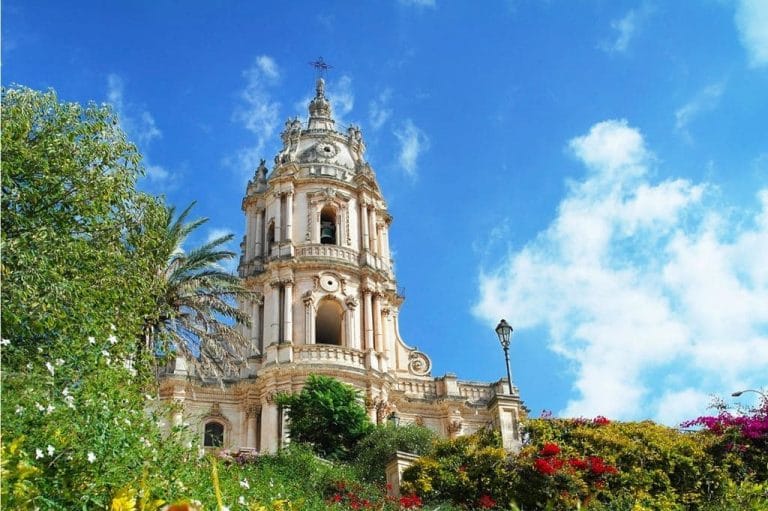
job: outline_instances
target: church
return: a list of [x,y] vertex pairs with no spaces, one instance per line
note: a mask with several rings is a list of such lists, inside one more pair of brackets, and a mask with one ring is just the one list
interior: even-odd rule
[[517,389],[503,379],[493,383],[462,380],[450,373],[437,377],[432,375],[430,357],[405,343],[398,328],[398,314],[404,299],[398,288],[389,246],[389,232],[393,222],[374,172],[364,157],[366,147],[359,127],[338,131],[323,79],[319,78],[309,108],[308,121],[288,120],[281,135],[282,145],[270,173],[262,160],[247,188],[242,204],[246,226],[238,272],[255,298],[239,305],[251,317],[251,325],[241,331],[250,342],[250,355],[240,373],[227,377],[224,383],[209,381],[194,371],[194,366],[178,358],[160,377],[160,399],[174,404],[174,424],[188,424],[204,447],[272,453],[288,442],[290,426],[284,410],[274,401],[278,393],[299,391],[309,374],[329,375],[358,389],[373,423],[423,424],[445,438],[463,435],[488,427],[499,429],[506,449],[517,449],[521,443],[519,421],[524,408]]

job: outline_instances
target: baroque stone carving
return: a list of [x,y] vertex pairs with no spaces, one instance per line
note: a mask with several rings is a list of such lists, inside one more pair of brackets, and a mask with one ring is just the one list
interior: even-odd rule
[[409,359],[408,368],[411,373],[418,376],[424,376],[428,375],[431,369],[431,361],[427,355],[416,350],[414,350],[409,353]]

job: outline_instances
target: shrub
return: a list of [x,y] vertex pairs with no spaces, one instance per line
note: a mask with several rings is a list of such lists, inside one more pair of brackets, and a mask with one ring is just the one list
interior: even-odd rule
[[365,409],[359,401],[358,391],[347,385],[331,377],[312,374],[307,379],[304,387],[299,393],[278,395],[278,403],[283,406],[287,406],[290,429],[290,436],[293,441],[310,445],[321,456],[334,460],[348,459],[355,444],[366,435],[371,428]]
[[422,457],[403,473],[402,492],[416,494],[431,502],[447,501],[464,506],[474,507],[480,505],[481,499],[486,505],[491,500],[505,504],[511,502],[510,485],[510,472],[506,470],[508,454],[501,446],[501,441],[497,433],[483,431],[473,435],[436,441],[430,455]]
[[408,425],[395,427],[388,425],[378,425],[372,429],[370,433],[357,444],[353,452],[353,463],[363,480],[383,484],[386,479],[385,471],[386,465],[396,451],[403,451],[419,455],[428,454],[436,437],[435,433],[427,428],[415,425]]

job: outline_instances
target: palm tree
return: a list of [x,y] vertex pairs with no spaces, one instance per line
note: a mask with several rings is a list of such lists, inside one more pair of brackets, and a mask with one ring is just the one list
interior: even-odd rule
[[219,378],[235,369],[243,360],[247,352],[247,341],[237,328],[237,323],[248,324],[249,317],[237,307],[236,300],[250,297],[252,293],[245,288],[240,278],[224,270],[220,263],[234,258],[237,254],[221,247],[233,239],[232,234],[219,237],[187,252],[182,247],[189,235],[209,219],[201,218],[187,222],[187,217],[195,203],[193,202],[174,219],[175,207],[169,207],[164,222],[164,231],[160,246],[166,264],[158,270],[160,289],[158,293],[157,316],[146,319],[144,336],[146,349],[152,348],[184,358],[207,376],[213,375]]

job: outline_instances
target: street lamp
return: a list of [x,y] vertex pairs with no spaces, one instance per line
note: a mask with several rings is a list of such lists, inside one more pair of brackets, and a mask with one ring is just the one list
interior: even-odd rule
[[742,394],[750,392],[755,393],[761,396],[763,400],[768,400],[768,397],[764,392],[753,389],[747,389],[735,392],[734,392],[730,395],[733,397],[740,397]]
[[509,348],[511,335],[513,331],[512,326],[507,323],[505,319],[501,319],[495,330],[496,332],[505,355],[507,375],[508,377],[509,394],[513,395],[509,356]]

